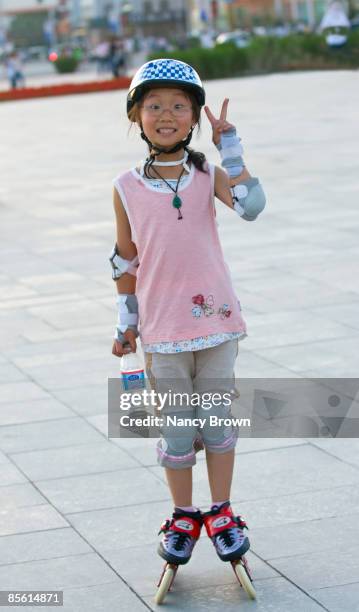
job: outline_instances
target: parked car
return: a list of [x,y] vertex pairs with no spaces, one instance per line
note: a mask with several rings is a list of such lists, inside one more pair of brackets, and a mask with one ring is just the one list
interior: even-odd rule
[[25,61],[44,60],[47,56],[46,47],[42,45],[37,45],[39,46],[34,46],[28,47],[24,49],[23,50],[25,57]]
[[264,36],[268,35],[268,32],[266,27],[264,26],[254,26],[252,29],[253,34],[256,36]]
[[227,43],[232,42],[239,48],[245,48],[250,44],[251,40],[251,35],[247,32],[243,30],[236,30],[234,31],[225,33],[221,33],[216,39],[216,44],[223,44]]
[[268,35],[280,38],[287,36],[291,34],[291,25],[289,24],[278,24],[278,25],[268,28]]

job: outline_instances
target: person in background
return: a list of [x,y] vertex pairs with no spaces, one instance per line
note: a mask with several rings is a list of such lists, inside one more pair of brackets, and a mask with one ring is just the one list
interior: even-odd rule
[[110,44],[107,40],[103,40],[97,45],[95,49],[95,54],[97,61],[97,72],[100,73],[105,72],[109,69],[110,65]]
[[6,69],[8,78],[11,89],[16,89],[19,85],[25,88],[25,79],[21,62],[20,58],[17,52],[12,52],[8,57],[6,61]]
[[110,51],[110,60],[112,73],[115,79],[120,76],[120,73],[123,73],[125,66],[125,59],[124,55],[123,42],[120,40],[115,38],[111,40]]

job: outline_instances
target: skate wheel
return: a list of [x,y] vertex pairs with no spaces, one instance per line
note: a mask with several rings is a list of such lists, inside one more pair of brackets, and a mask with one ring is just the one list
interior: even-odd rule
[[245,562],[244,562],[240,559],[237,563],[233,563],[233,569],[236,575],[238,580],[250,599],[256,600],[256,592],[253,586],[253,584],[246,566]]
[[159,605],[163,602],[166,595],[170,588],[175,576],[177,567],[176,569],[173,565],[166,565],[159,583],[156,595],[155,596],[155,603]]

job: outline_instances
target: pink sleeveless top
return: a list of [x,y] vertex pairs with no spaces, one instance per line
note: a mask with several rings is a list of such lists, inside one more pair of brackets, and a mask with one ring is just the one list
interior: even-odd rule
[[214,199],[214,165],[208,164],[208,173],[201,172],[192,165],[189,180],[178,192],[182,202],[181,211],[183,218],[178,220],[178,212],[172,205],[174,194],[161,193],[151,187],[148,181],[139,175],[135,168],[117,177],[114,182],[127,214],[131,228],[132,240],[136,246],[140,263],[137,272],[136,291],[139,307],[139,332],[142,343],[179,341],[224,332],[246,332],[246,326],[241,314],[240,304],[235,294],[227,265],[224,259],[216,225]]

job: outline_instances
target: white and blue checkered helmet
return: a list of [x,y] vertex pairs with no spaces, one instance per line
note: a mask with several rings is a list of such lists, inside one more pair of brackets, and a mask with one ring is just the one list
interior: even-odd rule
[[139,68],[132,80],[127,97],[127,115],[133,106],[142,96],[145,91],[154,85],[177,85],[190,91],[194,94],[200,107],[205,104],[205,92],[200,78],[197,72],[189,65],[181,61],[172,59],[161,58],[147,62]]

